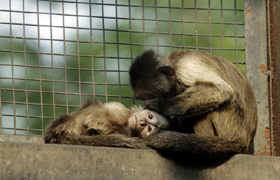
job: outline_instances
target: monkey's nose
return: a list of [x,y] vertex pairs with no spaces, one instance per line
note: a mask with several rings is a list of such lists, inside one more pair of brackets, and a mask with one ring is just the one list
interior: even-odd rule
[[139,123],[141,126],[145,126],[146,124],[146,120],[143,118],[141,118],[139,122]]

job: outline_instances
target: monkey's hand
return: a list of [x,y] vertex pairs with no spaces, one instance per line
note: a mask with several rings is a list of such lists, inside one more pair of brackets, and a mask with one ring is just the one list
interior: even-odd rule
[[153,99],[149,100],[145,100],[145,109],[148,109],[152,111],[159,112],[160,111],[159,107],[159,103],[158,99]]
[[169,117],[171,116],[168,114],[170,107],[171,102],[169,102],[170,97],[169,99],[160,97],[157,97],[157,98],[149,100],[145,100],[145,109],[149,109],[150,110]]

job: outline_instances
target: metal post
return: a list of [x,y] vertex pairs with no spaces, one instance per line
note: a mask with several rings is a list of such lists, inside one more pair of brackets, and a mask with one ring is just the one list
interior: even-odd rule
[[280,19],[279,15],[280,7],[280,1],[278,0],[269,0],[268,4],[269,10],[269,45],[270,67],[271,74],[270,79],[270,86],[271,114],[272,146],[272,154],[275,155],[279,156],[280,154],[280,90],[280,37],[279,39],[280,31]]
[[258,106],[258,127],[254,143],[254,148],[255,154],[269,155],[271,154],[270,145],[270,134],[269,132],[270,128],[269,97],[269,75],[267,67],[268,67],[267,42],[267,17],[266,0],[244,0],[245,26],[245,35],[246,57],[246,68],[247,76],[252,85],[254,89],[256,98]]

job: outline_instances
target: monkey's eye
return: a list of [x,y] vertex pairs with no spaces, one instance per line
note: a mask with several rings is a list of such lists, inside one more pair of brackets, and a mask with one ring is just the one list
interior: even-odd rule
[[153,117],[152,113],[151,115],[150,113],[148,116],[149,119],[152,119]]
[[95,135],[101,134],[96,130],[91,128],[92,129],[88,129],[87,132],[90,136]]
[[148,132],[151,132],[152,130],[152,126],[148,126]]

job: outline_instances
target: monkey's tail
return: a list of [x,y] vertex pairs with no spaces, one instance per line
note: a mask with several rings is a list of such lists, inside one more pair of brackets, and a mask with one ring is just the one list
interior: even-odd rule
[[246,145],[240,140],[229,140],[217,137],[211,137],[201,136],[193,134],[188,134],[171,131],[162,131],[153,135],[152,135],[146,139],[146,144],[152,148],[164,152],[176,152],[185,154],[190,155],[194,155],[202,157],[213,158],[218,158],[229,157],[235,154],[246,153]]
[[62,144],[80,145],[93,146],[114,147],[122,147],[138,149],[151,149],[145,143],[142,139],[135,137],[130,137],[120,134],[107,134],[91,136],[78,136],[80,137],[72,136],[67,134],[63,134],[54,141],[49,143]]

